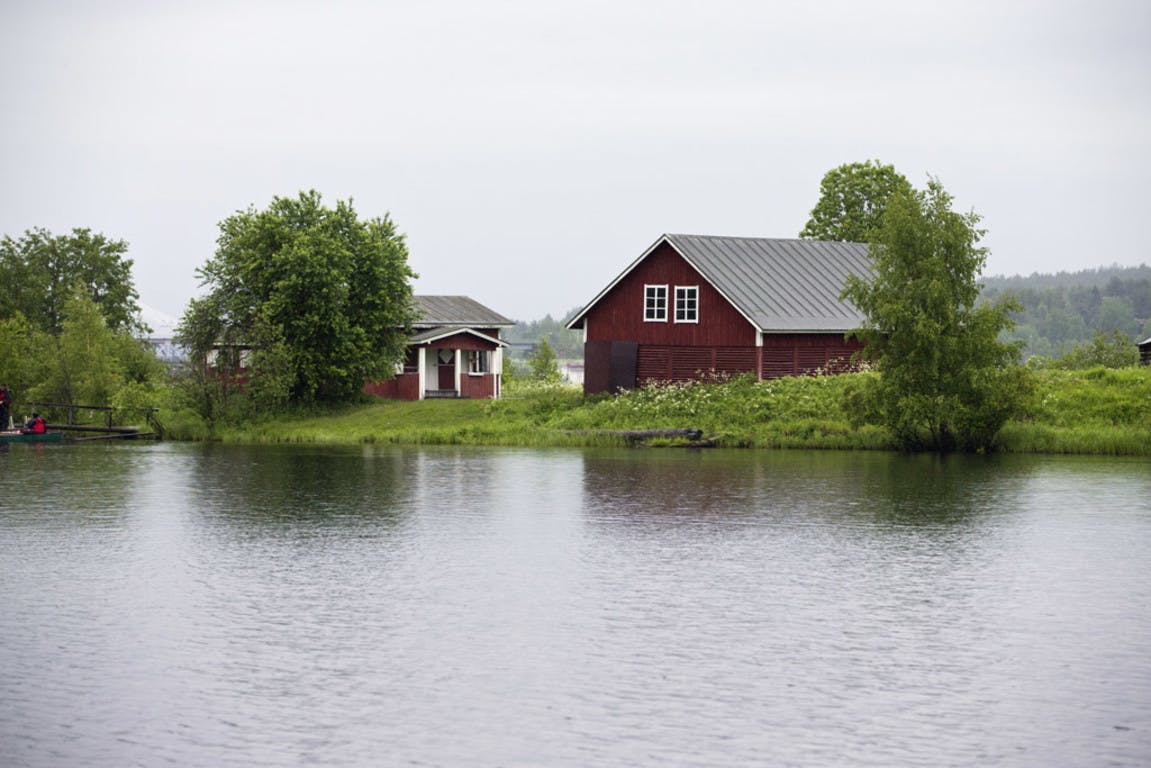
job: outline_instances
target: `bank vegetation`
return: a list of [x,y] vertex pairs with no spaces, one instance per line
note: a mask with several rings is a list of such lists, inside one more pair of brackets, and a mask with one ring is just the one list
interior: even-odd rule
[[[192,420],[174,419],[169,427],[174,436],[248,443],[383,444],[550,447],[628,445],[618,431],[696,428],[717,446],[774,449],[898,450],[899,444],[889,430],[866,422],[866,415],[853,410],[855,394],[876,376],[868,372],[844,375],[799,377],[756,382],[750,376],[708,383],[660,384],[611,396],[585,398],[577,387],[557,382],[518,381],[508,388],[502,400],[377,401],[263,417],[255,415],[217,426],[211,434]],[[1151,455],[1151,367],[1112,369],[1097,367],[1078,370],[1041,369],[1030,372],[1035,384],[1022,415],[1011,420],[1003,427],[992,450],[1005,452],[1119,455]],[[674,447],[678,441],[657,439],[648,445]]]

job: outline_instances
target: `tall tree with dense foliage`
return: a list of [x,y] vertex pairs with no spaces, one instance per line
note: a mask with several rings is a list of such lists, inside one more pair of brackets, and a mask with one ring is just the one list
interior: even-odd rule
[[821,182],[820,197],[800,235],[808,239],[866,243],[872,240],[874,234],[882,224],[883,213],[891,196],[897,193],[910,194],[913,188],[906,178],[890,165],[883,165],[877,159],[861,163],[844,164],[827,172]]
[[[36,348],[28,350],[28,365],[31,369],[30,384],[20,397],[27,400],[102,406],[135,405],[152,406],[165,368],[145,343],[133,337],[127,330],[111,328],[97,304],[83,291],[79,291],[64,304],[61,333],[53,336],[37,330],[31,338]],[[134,390],[130,396],[124,393],[125,387]]]
[[0,319],[0,383],[9,386],[17,399],[24,399],[28,388],[38,381],[41,355],[37,353],[51,342],[51,337],[33,326],[22,313],[18,312],[11,316]]
[[1074,370],[1101,367],[1116,369],[1138,366],[1139,362],[1139,349],[1128,335],[1119,330],[1114,330],[1109,333],[1098,332],[1092,340],[1078,345],[1070,352],[1054,360],[1044,360],[1040,358],[1032,358],[1028,364],[1033,367],[1048,367]]
[[288,402],[341,401],[357,395],[366,379],[385,378],[404,355],[407,328],[415,321],[406,244],[388,215],[361,221],[348,200],[326,208],[317,192],[310,191],[291,198],[276,197],[266,209],[240,211],[221,222],[216,255],[197,271],[208,294],[192,302],[182,320],[178,336],[198,358],[220,343],[253,346],[252,376],[266,379],[258,389],[263,392],[286,392]]
[[527,360],[531,379],[541,381],[557,381],[561,379],[556,356],[547,338],[541,337]]
[[1027,371],[1018,365],[1019,346],[999,341],[1000,333],[1012,325],[1010,313],[1016,306],[1009,297],[995,303],[977,303],[980,291],[977,281],[988,251],[978,245],[985,231],[976,228],[980,219],[975,213],[961,214],[951,211],[952,198],[938,181],[932,178],[924,192],[894,192],[870,252],[874,267],[874,276],[851,276],[843,295],[865,314],[865,322],[857,334],[867,343],[866,354],[875,362],[880,374],[870,398],[870,409],[878,421],[889,427],[905,449],[988,450],[1005,421],[1018,410],[1027,392]]
[[0,297],[0,319],[10,318],[19,312],[38,329],[57,336],[62,331],[65,306],[79,290],[94,302],[110,330],[138,333],[144,330],[139,318],[138,295],[134,286],[131,271],[133,262],[125,256],[128,246],[124,240],[114,240],[86,229],[76,228],[66,235],[55,235],[42,228],[33,228],[17,239],[7,236],[0,240],[0,284],[5,285]]

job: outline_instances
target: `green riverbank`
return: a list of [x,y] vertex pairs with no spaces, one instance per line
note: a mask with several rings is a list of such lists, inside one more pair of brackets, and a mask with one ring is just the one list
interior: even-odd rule
[[[433,444],[549,447],[624,444],[624,439],[601,431],[693,427],[722,447],[893,450],[892,437],[882,428],[854,423],[845,407],[847,391],[866,373],[837,376],[793,378],[757,383],[744,378],[718,384],[654,387],[612,397],[584,398],[578,389],[560,385],[520,384],[499,401],[433,400],[419,402],[375,401],[317,413],[286,415],[218,427],[209,439],[238,443]],[[1035,398],[1024,417],[1006,424],[998,449],[1007,452],[1151,455],[1151,367],[1116,370],[1037,371]],[[208,438],[198,430],[174,430],[174,439]]]

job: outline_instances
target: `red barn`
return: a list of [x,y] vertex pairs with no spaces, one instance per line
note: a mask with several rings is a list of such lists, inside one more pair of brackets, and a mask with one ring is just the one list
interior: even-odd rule
[[370,394],[389,399],[419,400],[436,397],[457,398],[499,398],[501,393],[502,369],[502,351],[508,344],[500,338],[500,329],[514,327],[515,323],[472,299],[464,296],[414,296],[420,319],[413,326],[414,333],[409,337],[406,357],[393,379],[366,383],[364,390]]
[[843,368],[862,345],[844,335],[862,324],[863,316],[855,307],[839,298],[848,274],[866,276],[872,273],[866,244],[789,239],[743,238],[664,234],[574,317],[567,327],[583,330],[585,346],[585,394],[633,388],[650,381],[690,381],[712,374],[755,374],[759,380]]

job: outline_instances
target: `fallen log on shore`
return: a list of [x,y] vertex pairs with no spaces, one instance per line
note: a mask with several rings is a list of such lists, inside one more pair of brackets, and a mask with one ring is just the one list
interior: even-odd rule
[[655,439],[684,439],[693,441],[698,440],[702,437],[702,431],[694,428],[684,428],[680,429],[660,429],[638,430],[604,430],[603,433],[616,435],[622,437],[630,442],[634,442]]

